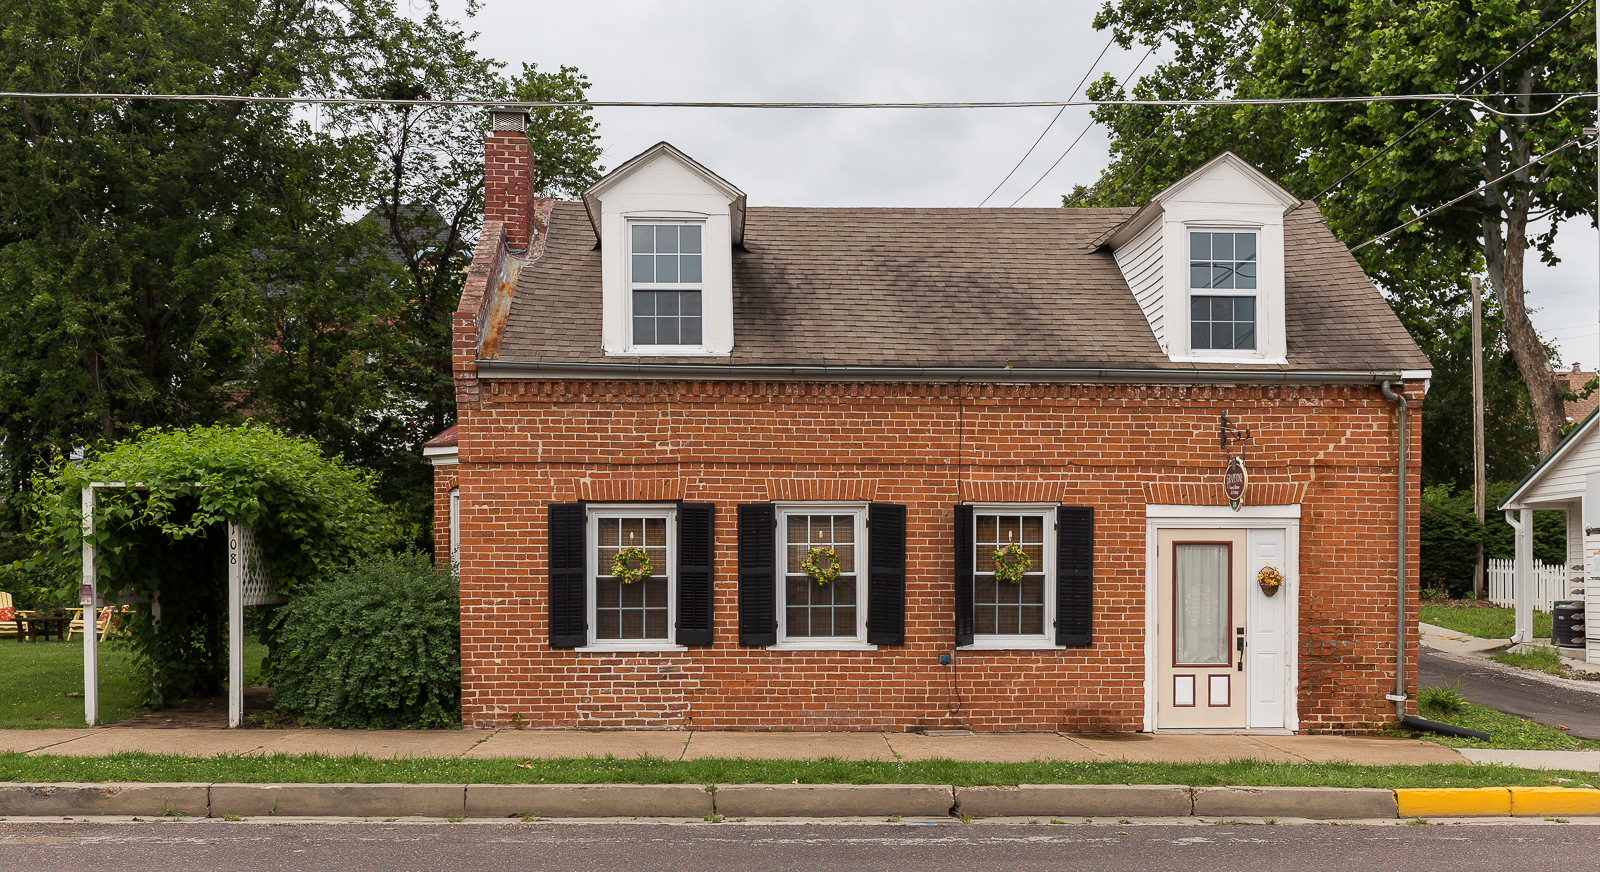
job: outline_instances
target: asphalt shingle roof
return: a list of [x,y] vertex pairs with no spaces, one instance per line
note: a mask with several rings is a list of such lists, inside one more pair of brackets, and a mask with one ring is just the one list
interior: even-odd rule
[[[1197,365],[1171,362],[1162,351],[1108,250],[1095,250],[1092,241],[1133,214],[1134,209],[930,209],[749,207],[743,247],[733,254],[735,348],[729,358],[627,358],[628,363],[674,363],[713,368],[724,365],[1192,369]],[[1283,370],[1391,371],[1429,368],[1427,360],[1346,249],[1328,230],[1315,206],[1308,202],[1286,216],[1288,365]],[[580,364],[618,362],[601,352],[601,254],[581,203],[555,203],[543,256],[520,275],[499,358],[504,361]]]

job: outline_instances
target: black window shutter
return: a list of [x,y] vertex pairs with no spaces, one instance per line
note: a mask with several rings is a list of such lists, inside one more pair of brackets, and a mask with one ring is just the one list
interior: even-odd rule
[[564,504],[553,504],[548,507],[549,619],[549,635],[551,648],[581,647],[587,644],[586,571],[586,512],[584,502]]
[[1061,505],[1058,510],[1057,527],[1057,644],[1064,646],[1089,646],[1092,642],[1093,610],[1093,561],[1094,511],[1092,507],[1076,507]]
[[739,505],[737,509],[738,527],[739,641],[741,645],[754,646],[774,645],[777,641],[776,588],[775,510],[771,503]]
[[869,507],[868,528],[868,585],[867,640],[869,644],[888,645],[903,645],[905,641],[905,621],[906,509],[904,505],[873,503]]
[[678,612],[676,642],[681,645],[712,645],[713,586],[712,581],[714,505],[710,504],[679,502],[677,509],[678,548],[677,555]]
[[955,562],[955,613],[954,617],[956,645],[961,646],[974,644],[974,598],[974,527],[972,506],[958,505],[954,508],[955,524],[954,556]]

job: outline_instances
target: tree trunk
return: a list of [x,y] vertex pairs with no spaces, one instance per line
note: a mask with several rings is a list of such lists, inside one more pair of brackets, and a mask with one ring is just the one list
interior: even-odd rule
[[1563,401],[1551,370],[1546,350],[1530,320],[1525,304],[1524,267],[1527,243],[1526,234],[1527,206],[1523,202],[1513,201],[1505,216],[1503,242],[1500,218],[1490,210],[1483,220],[1483,238],[1487,265],[1503,311],[1505,336],[1529,396],[1531,415],[1537,428],[1541,458],[1548,455],[1560,440],[1566,420]]

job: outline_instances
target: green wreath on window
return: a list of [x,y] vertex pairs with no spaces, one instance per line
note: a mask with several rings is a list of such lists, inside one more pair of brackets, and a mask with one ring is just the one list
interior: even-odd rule
[[[627,585],[640,580],[650,578],[653,574],[653,566],[645,550],[639,547],[629,547],[619,551],[613,559],[612,575]],[[635,558],[639,561],[637,567],[629,566]]]
[[1031,568],[1031,560],[1023,549],[1014,542],[1009,544],[1003,549],[995,549],[993,553],[993,574],[996,579],[1014,584],[1018,583]]
[[[835,550],[831,547],[824,546],[810,548],[801,564],[800,568],[820,585],[825,585],[837,579],[840,574],[840,560]],[[826,565],[822,564],[825,559]]]

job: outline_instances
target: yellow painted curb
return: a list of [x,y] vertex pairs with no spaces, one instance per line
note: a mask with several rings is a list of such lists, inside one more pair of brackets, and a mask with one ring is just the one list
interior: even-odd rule
[[1509,816],[1512,812],[1511,789],[1502,787],[1486,788],[1410,789],[1396,789],[1399,816],[1404,818],[1423,817]]
[[1512,814],[1527,816],[1545,816],[1556,815],[1589,816],[1600,815],[1600,790],[1579,788],[1543,787],[1511,787],[1510,791],[1512,799]]

